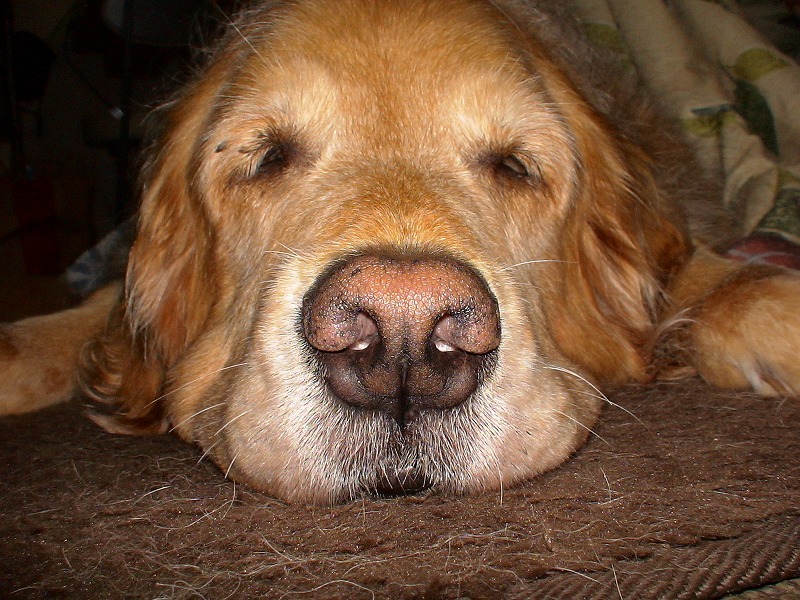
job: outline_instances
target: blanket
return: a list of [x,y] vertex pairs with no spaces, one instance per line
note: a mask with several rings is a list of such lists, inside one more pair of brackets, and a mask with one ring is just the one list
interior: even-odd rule
[[591,40],[614,50],[637,73],[672,120],[679,122],[706,170],[725,178],[723,203],[734,216],[744,242],[731,250],[734,258],[749,258],[791,266],[800,266],[800,254],[795,245],[800,243],[800,67],[793,59],[779,51],[749,23],[738,4],[732,0],[571,0]]

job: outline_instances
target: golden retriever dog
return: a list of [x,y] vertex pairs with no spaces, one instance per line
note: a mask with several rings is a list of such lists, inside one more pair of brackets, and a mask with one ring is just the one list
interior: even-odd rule
[[163,110],[165,125],[144,169],[138,227],[123,290],[105,289],[72,311],[6,325],[0,338],[2,413],[21,412],[68,397],[76,388],[91,401],[91,416],[111,432],[173,432],[198,446],[231,478],[290,501],[329,503],[369,494],[428,490],[468,494],[521,482],[562,463],[585,441],[605,401],[599,388],[697,373],[713,384],[772,396],[800,393],[800,276],[788,270],[729,262],[710,251],[731,231],[713,214],[720,193],[626,75],[584,41],[560,2],[500,0],[293,0],[264,2],[241,15],[201,73]]

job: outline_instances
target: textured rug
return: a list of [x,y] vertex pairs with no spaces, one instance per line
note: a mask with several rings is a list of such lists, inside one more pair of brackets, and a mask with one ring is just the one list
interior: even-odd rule
[[62,405],[34,415],[0,419],[0,598],[244,598],[718,598],[764,587],[756,598],[785,597],[798,589],[795,582],[773,585],[800,576],[800,404],[795,400],[764,400],[748,394],[723,393],[692,381],[621,390],[610,396],[617,406],[608,406],[589,444],[568,464],[521,487],[475,497],[424,496],[366,500],[334,507],[291,506],[230,482],[196,450],[173,437],[135,438],[108,435],[83,418],[77,405]]

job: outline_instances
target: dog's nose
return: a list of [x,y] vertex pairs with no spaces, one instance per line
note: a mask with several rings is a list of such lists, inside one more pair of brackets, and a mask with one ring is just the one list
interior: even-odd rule
[[308,343],[315,349],[323,365],[328,386],[338,398],[355,407],[388,412],[402,426],[413,420],[421,410],[452,408],[466,401],[491,370],[493,353],[500,344],[500,319],[496,300],[481,277],[468,266],[450,259],[431,257],[392,257],[373,255],[360,255],[343,262],[320,279],[303,301],[303,332]]

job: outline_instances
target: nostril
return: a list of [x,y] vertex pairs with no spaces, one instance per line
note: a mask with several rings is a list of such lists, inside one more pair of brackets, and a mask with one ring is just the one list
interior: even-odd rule
[[485,355],[496,349],[500,344],[499,322],[495,311],[490,315],[479,315],[476,310],[468,309],[457,316],[451,315],[444,315],[434,326],[430,340],[434,347],[441,352],[449,352],[462,351],[470,354]]
[[339,352],[343,350],[364,351],[379,337],[378,327],[374,320],[362,311],[338,308],[329,306],[317,307],[312,308],[307,304],[304,308],[303,328],[305,337],[311,346],[317,350],[324,352]]
[[357,351],[364,351],[379,337],[378,328],[374,320],[364,313],[360,311],[356,316],[352,330],[355,337],[354,341],[347,347],[348,350]]
[[460,350],[455,339],[455,335],[456,323],[454,317],[450,315],[446,315],[439,320],[434,327],[431,337],[431,342],[438,351],[443,353],[450,352],[454,352]]

